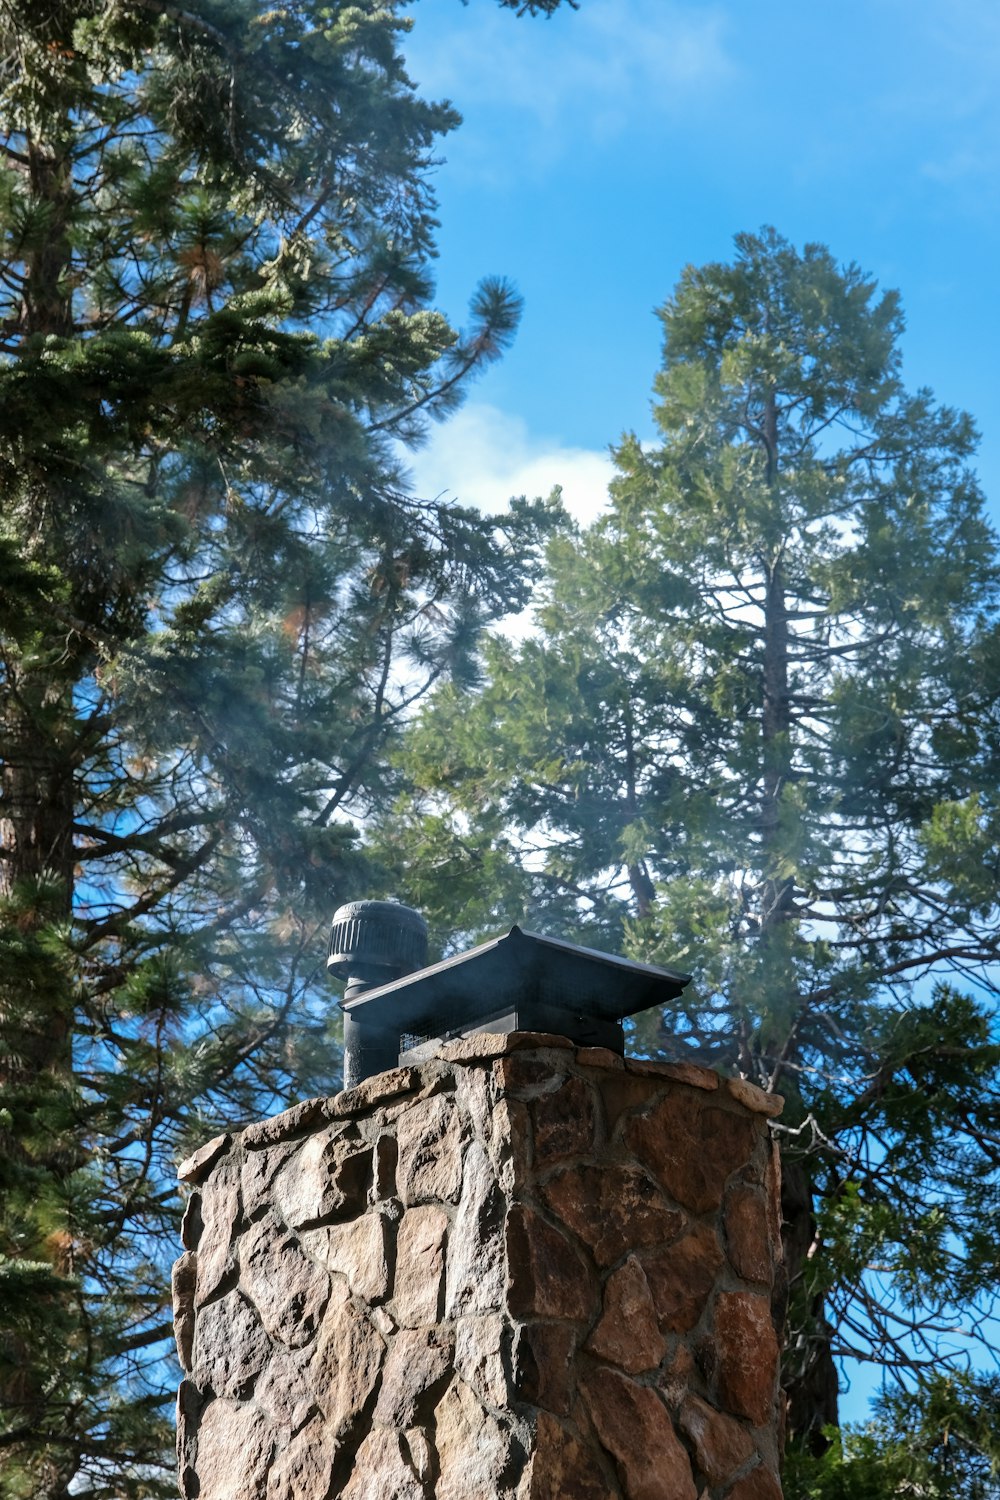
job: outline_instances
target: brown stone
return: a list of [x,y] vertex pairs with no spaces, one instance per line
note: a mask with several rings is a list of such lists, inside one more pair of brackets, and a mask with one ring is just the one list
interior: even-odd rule
[[407,1210],[398,1226],[393,1305],[396,1319],[401,1325],[413,1327],[435,1323],[439,1317],[442,1297],[445,1254],[445,1241],[449,1226],[449,1217],[443,1209],[432,1206],[423,1206]]
[[234,1291],[204,1307],[198,1316],[194,1350],[193,1379],[200,1388],[234,1400],[247,1397],[271,1356],[272,1346],[252,1308],[238,1292]]
[[753,1120],[702,1101],[696,1095],[670,1094],[646,1114],[628,1119],[623,1136],[630,1149],[651,1170],[671,1198],[700,1215],[718,1209],[726,1182],[733,1171],[749,1162],[757,1138]]
[[[322,1418],[314,1416],[289,1442],[279,1453],[268,1475],[266,1500],[326,1500],[330,1490],[337,1451],[337,1445],[325,1428]],[[244,1500],[257,1500],[248,1495]]]
[[576,1048],[575,1057],[576,1063],[580,1066],[616,1070],[624,1070],[625,1065],[624,1058],[619,1054],[606,1047],[596,1046],[584,1046]]
[[624,1264],[609,1276],[604,1290],[602,1315],[585,1346],[590,1351],[632,1375],[656,1368],[666,1354],[667,1344],[659,1328],[653,1299],[642,1267],[635,1255],[629,1255]]
[[454,1338],[450,1331],[439,1328],[400,1330],[393,1341],[382,1371],[381,1384],[373,1419],[381,1425],[403,1429],[419,1425],[430,1415],[438,1395],[453,1366],[454,1358]]
[[683,1060],[665,1062],[630,1058],[626,1060],[626,1070],[641,1076],[683,1083],[710,1092],[718,1089],[720,1085],[720,1076],[711,1070]]
[[545,1411],[540,1411],[537,1418],[535,1447],[525,1485],[519,1492],[524,1500],[618,1500],[618,1492],[601,1473],[593,1454],[574,1433]]
[[309,1367],[308,1376],[313,1396],[327,1420],[331,1434],[339,1439],[352,1430],[367,1412],[373,1402],[386,1350],[385,1342],[374,1326],[363,1305],[356,1299],[350,1299],[325,1319]]
[[305,1256],[296,1237],[272,1213],[251,1227],[240,1241],[240,1286],[256,1307],[267,1334],[292,1348],[303,1347],[314,1336],[330,1295],[329,1275]]
[[232,1143],[232,1135],[223,1133],[216,1136],[185,1159],[177,1168],[177,1176],[180,1181],[190,1184],[198,1184],[222,1154]]
[[726,1079],[726,1087],[731,1096],[753,1112],[772,1118],[780,1116],[784,1107],[784,1100],[782,1096],[762,1090],[748,1080],[738,1077]]
[[512,1398],[505,1357],[508,1331],[506,1319],[499,1311],[462,1319],[455,1324],[455,1369],[485,1405],[500,1408],[507,1407]]
[[433,1478],[435,1463],[435,1455],[426,1427],[414,1427],[403,1432],[403,1451],[417,1476],[425,1484],[430,1484]]
[[745,1280],[770,1285],[773,1279],[773,1263],[768,1221],[768,1205],[764,1194],[746,1185],[737,1185],[729,1190],[725,1198],[724,1225],[727,1255],[735,1271]]
[[599,1078],[599,1087],[604,1105],[607,1132],[609,1139],[614,1135],[616,1126],[623,1115],[634,1110],[647,1107],[663,1093],[663,1085],[656,1080],[636,1076],[627,1070],[620,1073],[602,1073]]
[[746,1418],[757,1427],[774,1422],[778,1350],[767,1297],[748,1293],[726,1293],[719,1294],[716,1305],[715,1320],[719,1398],[727,1410]]
[[219,1398],[205,1405],[198,1428],[196,1462],[199,1500],[233,1500],[238,1497],[262,1494],[274,1446],[274,1436],[263,1412],[253,1404],[243,1405]]
[[341,1500],[425,1500],[426,1490],[411,1464],[409,1448],[399,1431],[376,1426],[363,1440],[353,1461],[349,1478],[343,1489],[336,1492]]
[[221,1160],[204,1182],[201,1209],[203,1228],[198,1260],[198,1278],[195,1305],[199,1306],[213,1296],[232,1274],[235,1268],[235,1257],[232,1243],[240,1212],[238,1163],[230,1157]]
[[245,1149],[256,1149],[269,1147],[286,1140],[302,1132],[316,1120],[323,1118],[327,1101],[322,1097],[315,1097],[297,1104],[274,1116],[248,1126],[242,1133],[239,1139]]
[[576,1349],[577,1332],[571,1324],[556,1323],[530,1323],[519,1330],[516,1347],[514,1384],[519,1397],[559,1416],[569,1416],[573,1395],[573,1359]]
[[685,1221],[683,1213],[666,1204],[656,1184],[648,1174],[636,1168],[620,1166],[602,1166],[590,1163],[561,1170],[543,1184],[541,1191],[547,1205],[591,1250],[598,1265],[603,1268],[613,1264],[630,1250],[670,1242],[682,1231]]
[[335,1217],[348,1217],[364,1211],[373,1169],[373,1149],[351,1130],[335,1126],[310,1136],[283,1167],[274,1184],[274,1199],[279,1212],[291,1228],[296,1229],[321,1223]]
[[461,1197],[449,1238],[446,1276],[445,1315],[450,1319],[498,1309],[502,1304],[504,1285],[503,1238],[503,1199],[491,1164],[481,1144],[474,1139],[466,1150]]
[[508,1212],[505,1231],[507,1251],[508,1304],[514,1316],[588,1319],[593,1316],[596,1300],[596,1285],[592,1270],[586,1267],[566,1236],[527,1206],[515,1204]]
[[469,1037],[443,1044],[434,1054],[438,1058],[449,1063],[466,1063],[490,1060],[510,1053],[537,1048],[570,1050],[572,1043],[566,1038],[555,1034],[524,1032],[496,1033],[482,1032]]
[[493,1063],[493,1074],[498,1090],[502,1093],[537,1093],[552,1090],[559,1086],[564,1076],[564,1068],[568,1059],[559,1056],[555,1058],[534,1052],[509,1055],[499,1058]]
[[194,1301],[197,1283],[197,1254],[192,1251],[185,1251],[173,1265],[171,1281],[175,1343],[179,1362],[183,1371],[190,1373],[195,1323]]
[[665,1332],[687,1333],[697,1324],[713,1291],[723,1260],[714,1231],[709,1226],[697,1225],[674,1244],[660,1250],[642,1252],[640,1258],[652,1295],[659,1327]]
[[438,1480],[434,1490],[435,1500],[486,1500],[506,1494],[513,1460],[511,1421],[487,1411],[466,1383],[456,1375],[435,1410],[435,1441],[439,1466]]
[[679,1407],[687,1395],[694,1368],[694,1359],[689,1349],[682,1343],[678,1343],[673,1355],[659,1374],[657,1386],[668,1407],[673,1410]]
[[436,1095],[412,1106],[402,1113],[397,1123],[398,1163],[398,1182],[400,1197],[409,1206],[430,1202],[457,1202],[462,1188],[462,1146],[459,1114],[452,1096]]
[[534,1155],[536,1168],[542,1168],[566,1157],[589,1154],[593,1151],[595,1120],[594,1098],[591,1088],[579,1078],[569,1077],[562,1081],[557,1089],[532,1101],[531,1114],[533,1125]]
[[685,1401],[680,1411],[679,1425],[693,1446],[700,1470],[712,1485],[724,1484],[751,1458],[755,1450],[753,1441],[749,1434],[738,1422],[718,1411],[697,1396],[691,1395]]
[[353,1293],[371,1303],[381,1302],[388,1296],[390,1285],[390,1252],[394,1227],[385,1214],[375,1212],[366,1214],[349,1223],[302,1231],[300,1238],[304,1252],[334,1273],[343,1275]]
[[583,1398],[602,1444],[615,1460],[627,1500],[697,1500],[697,1493],[687,1453],[674,1432],[672,1421],[662,1400],[653,1388],[642,1386],[615,1370],[607,1369],[582,1382]]
[[726,1493],[726,1500],[782,1500],[782,1491],[780,1483],[770,1469],[762,1464],[741,1479],[730,1489]]
[[377,1104],[415,1092],[421,1087],[423,1082],[420,1067],[402,1067],[388,1070],[366,1079],[353,1088],[342,1092],[325,1102],[324,1114],[327,1118],[340,1119],[368,1113]]

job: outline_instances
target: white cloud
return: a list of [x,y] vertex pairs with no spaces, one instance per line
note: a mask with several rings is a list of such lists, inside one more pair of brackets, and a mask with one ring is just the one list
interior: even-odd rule
[[564,503],[571,514],[583,525],[592,522],[607,504],[607,486],[615,470],[606,452],[567,446],[531,433],[525,420],[485,403],[470,403],[440,426],[433,427],[426,447],[405,457],[415,493],[426,498],[448,495],[463,504],[489,511],[502,511],[512,496],[547,496],[556,485],[562,486]]
[[738,70],[726,47],[726,17],[721,5],[692,4],[681,0],[586,0],[580,10],[559,12],[547,22],[521,23],[495,5],[470,6],[459,17],[453,0],[439,20],[432,0],[415,11],[415,28],[405,47],[409,69],[425,96],[452,98],[461,110],[500,103],[508,120],[516,110],[549,132],[560,121],[571,117],[577,130],[582,115],[596,138],[616,134],[637,116],[688,109],[729,82]]

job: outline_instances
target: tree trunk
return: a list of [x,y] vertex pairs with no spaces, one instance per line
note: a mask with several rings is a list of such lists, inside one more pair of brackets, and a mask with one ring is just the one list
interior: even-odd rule
[[[783,1157],[782,1213],[787,1299],[802,1327],[792,1331],[792,1345],[786,1344],[783,1381],[786,1398],[786,1437],[818,1456],[829,1446],[822,1429],[838,1425],[838,1374],[831,1350],[833,1330],[824,1315],[822,1294],[803,1300],[802,1290],[808,1273],[808,1261],[816,1230],[810,1177],[802,1162]],[[765,581],[761,732],[761,798],[759,823],[763,870],[759,909],[759,942],[765,946],[794,914],[795,880],[781,873],[781,797],[793,773],[792,730],[789,672],[790,632],[783,561],[784,538],[777,537],[772,555],[763,559]],[[778,423],[774,398],[770,395],[765,406],[763,431],[767,462],[767,484],[774,487],[778,476]]]

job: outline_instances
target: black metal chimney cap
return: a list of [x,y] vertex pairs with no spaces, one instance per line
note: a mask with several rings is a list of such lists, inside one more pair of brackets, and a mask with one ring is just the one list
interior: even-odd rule
[[677,999],[692,976],[629,960],[553,938],[526,933],[516,925],[507,933],[469,951],[341,1001],[343,1011],[355,1021],[413,1036],[442,1035],[481,1029],[488,1018],[514,1007],[524,1019],[518,1029],[551,1030],[551,1025],[530,1025],[530,1014],[571,1013],[610,1022]]
[[333,916],[327,968],[334,976],[348,981],[347,995],[351,996],[374,986],[382,986],[426,964],[428,939],[426,920],[415,909],[394,901],[360,900],[341,905]]

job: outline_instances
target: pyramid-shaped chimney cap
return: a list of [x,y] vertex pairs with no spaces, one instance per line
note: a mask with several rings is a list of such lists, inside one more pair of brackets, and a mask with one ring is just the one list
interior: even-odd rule
[[346,1016],[360,1028],[399,1036],[402,1050],[410,1043],[490,1030],[555,1032],[582,1044],[604,1045],[623,1051],[622,1018],[677,999],[691,976],[528,932],[515,925],[509,932],[472,949],[340,1002]]

